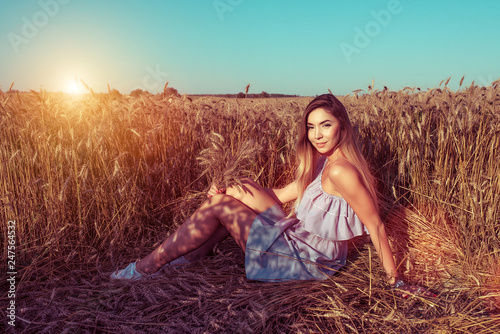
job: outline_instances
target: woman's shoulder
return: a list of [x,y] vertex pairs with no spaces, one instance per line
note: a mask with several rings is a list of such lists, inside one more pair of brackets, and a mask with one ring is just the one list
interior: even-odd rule
[[336,189],[341,189],[347,186],[353,185],[357,184],[360,180],[360,175],[358,170],[350,161],[345,158],[338,158],[330,164],[327,173],[328,177]]
[[346,176],[345,173],[349,174],[353,173],[355,174],[359,174],[357,169],[347,158],[339,157],[334,161],[330,163],[329,162],[328,174],[332,176],[333,177],[342,176]]

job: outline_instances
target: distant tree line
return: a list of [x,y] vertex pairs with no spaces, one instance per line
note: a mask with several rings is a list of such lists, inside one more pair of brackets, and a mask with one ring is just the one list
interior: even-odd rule
[[[270,98],[293,97],[299,97],[299,95],[294,95],[273,93],[269,93],[262,91],[261,93],[257,93],[245,94],[244,92],[240,92],[236,94],[189,94],[189,96],[210,96],[214,97],[235,98]],[[180,97],[180,95],[176,89],[171,87],[165,87],[162,93],[158,93],[165,97]],[[135,89],[130,92],[130,96],[135,97],[150,95],[155,95],[148,91],[140,89]],[[111,97],[116,98],[122,97],[122,94],[116,89],[112,89],[108,87],[108,93]],[[0,88],[0,92],[5,93],[21,93],[21,91],[14,89],[4,92]]]
[[269,98],[290,97],[299,97],[299,95],[280,94],[276,93],[268,93],[264,91],[263,92],[254,94],[255,93],[247,94],[243,93],[245,92],[240,92],[236,94],[190,94],[190,96],[211,96],[216,97],[235,98],[245,98],[245,94],[247,99],[248,98]]
[[[173,96],[180,97],[180,95],[177,90],[177,89],[170,87],[165,87],[162,93],[160,93],[162,96],[167,97]],[[138,97],[142,95],[154,95],[149,92],[150,91],[145,91],[141,89],[136,89],[132,91],[131,90],[130,95],[133,97]]]

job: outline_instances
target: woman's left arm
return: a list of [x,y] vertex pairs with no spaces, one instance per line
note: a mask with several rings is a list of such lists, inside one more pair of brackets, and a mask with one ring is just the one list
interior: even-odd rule
[[389,284],[394,284],[398,278],[397,270],[394,261],[392,251],[387,236],[384,225],[378,213],[378,211],[368,191],[361,181],[358,173],[355,167],[347,163],[339,163],[332,166],[329,171],[328,176],[334,188],[338,191],[351,207],[358,217],[368,230],[374,246],[381,260],[383,266],[389,279]]

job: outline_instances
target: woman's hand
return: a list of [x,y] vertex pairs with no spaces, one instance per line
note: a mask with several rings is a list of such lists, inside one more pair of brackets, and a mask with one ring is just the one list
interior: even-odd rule
[[215,184],[212,184],[207,194],[207,197],[210,198],[217,194],[221,194],[225,193],[226,189],[224,188],[218,189]]

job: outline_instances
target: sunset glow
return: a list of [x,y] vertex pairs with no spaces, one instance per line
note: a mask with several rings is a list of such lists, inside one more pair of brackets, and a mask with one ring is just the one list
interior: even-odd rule
[[85,93],[86,91],[85,87],[83,85],[78,78],[75,78],[71,79],[67,82],[65,92],[68,93],[75,95],[80,95]]

